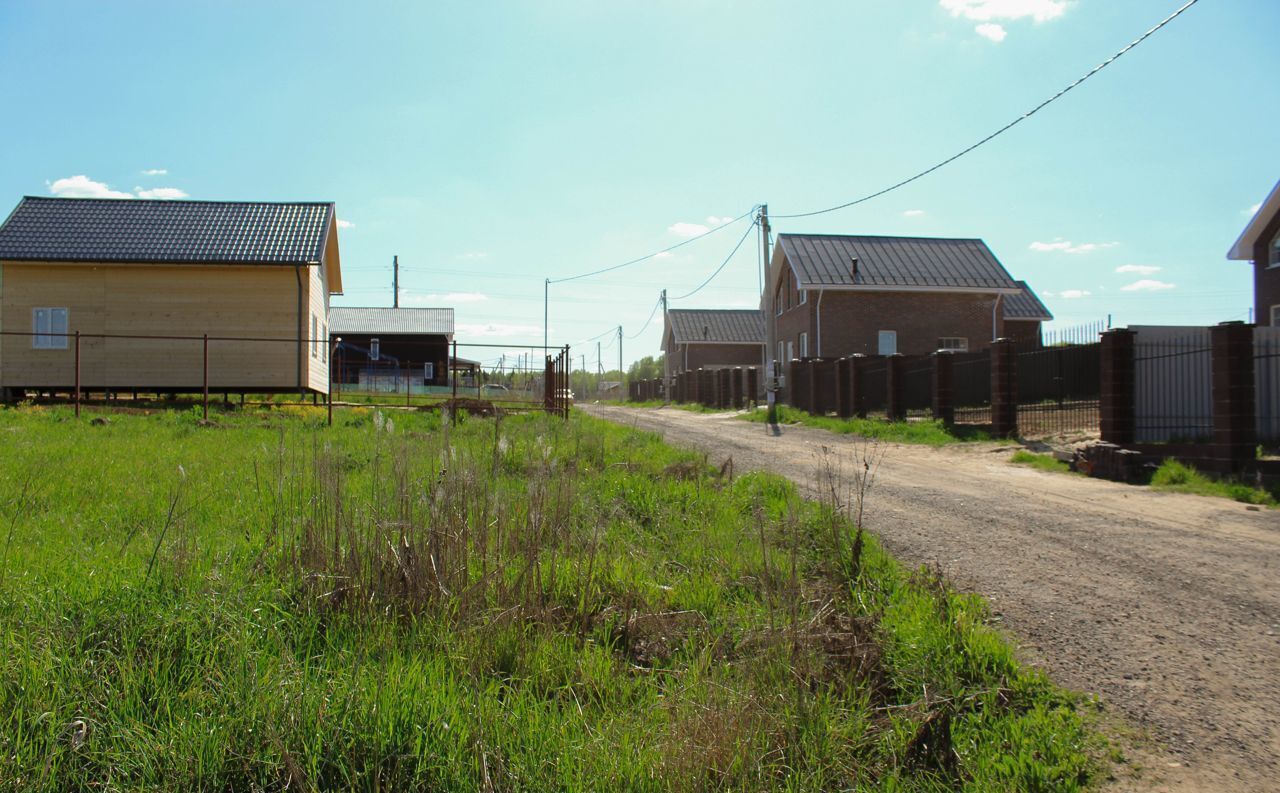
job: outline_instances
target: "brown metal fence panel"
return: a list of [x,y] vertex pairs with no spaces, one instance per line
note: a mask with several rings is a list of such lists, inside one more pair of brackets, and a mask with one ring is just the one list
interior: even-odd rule
[[952,392],[955,409],[955,422],[959,424],[972,424],[987,425],[991,423],[991,364],[990,349],[973,353],[953,353],[953,369]]
[[902,360],[902,372],[903,376],[902,389],[903,405],[909,417],[932,417],[933,374],[934,364],[932,356],[914,356]]

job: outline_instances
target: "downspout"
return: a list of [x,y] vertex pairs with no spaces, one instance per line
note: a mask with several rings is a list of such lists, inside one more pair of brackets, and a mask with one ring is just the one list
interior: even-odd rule
[[992,320],[992,342],[996,341],[999,336],[998,331],[998,326],[997,313],[999,309],[1003,295],[998,293],[994,302],[993,301]]
[[821,303],[825,290],[820,288],[816,305],[816,358],[822,358],[822,334],[821,311]]
[[301,395],[303,391],[303,382],[304,344],[303,340],[305,332],[304,302],[301,272],[305,264],[297,264],[295,270],[297,285],[298,343],[297,348],[297,387]]

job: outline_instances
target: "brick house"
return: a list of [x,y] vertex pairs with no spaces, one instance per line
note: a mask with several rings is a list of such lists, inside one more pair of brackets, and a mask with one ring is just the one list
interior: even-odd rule
[[1001,301],[1004,320],[1003,335],[1020,342],[1020,346],[1037,348],[1041,346],[1041,338],[1042,322],[1050,321],[1054,318],[1048,309],[1025,281],[1016,281],[1021,290],[1018,294],[1005,296]]
[[1228,254],[1230,260],[1253,261],[1254,271],[1255,322],[1260,325],[1280,327],[1280,181],[1264,201]]
[[753,309],[737,310],[671,309],[666,312],[664,319],[663,348],[665,355],[665,375],[668,380],[675,375],[685,371],[743,366],[758,366],[762,364],[764,331],[762,312]]
[[1029,332],[1051,316],[1026,285],[1013,279],[982,240],[869,236],[780,234],[773,251],[768,288],[772,289],[777,359],[784,361],[802,357],[841,357],[853,354],[927,354],[939,349],[979,350],[1006,333],[1006,319],[1020,323],[1019,331]]

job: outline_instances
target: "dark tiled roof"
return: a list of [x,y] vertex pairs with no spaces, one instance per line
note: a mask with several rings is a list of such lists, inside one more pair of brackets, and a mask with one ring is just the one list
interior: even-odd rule
[[717,342],[724,343],[763,344],[764,326],[761,312],[755,309],[737,310],[672,309],[666,313],[677,343]]
[[330,307],[329,316],[330,332],[336,335],[348,334],[421,334],[425,335],[450,334],[454,333],[454,308],[338,307]]
[[50,198],[25,196],[0,229],[0,260],[131,262],[304,264],[321,260],[328,229],[334,218],[334,204],[305,202],[289,203]]
[[1017,285],[1022,289],[1019,293],[1005,296],[1002,302],[1004,318],[1008,320],[1033,320],[1050,321],[1053,317],[1051,313],[1025,281],[1016,281]]
[[[939,289],[951,288],[1013,290],[1017,285],[983,241],[976,239],[954,239],[862,236],[781,234],[777,239],[788,260],[795,269],[803,288],[866,286],[886,288],[898,287]],[[858,274],[855,282],[851,261],[858,259]]]

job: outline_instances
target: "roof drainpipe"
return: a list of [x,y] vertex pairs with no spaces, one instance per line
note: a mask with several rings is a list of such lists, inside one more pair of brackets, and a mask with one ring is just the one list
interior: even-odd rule
[[816,358],[822,358],[822,335],[821,304],[825,289],[819,289],[818,298],[816,304],[816,317],[817,321],[816,334]]
[[992,342],[996,341],[999,336],[998,331],[998,324],[997,313],[999,309],[1003,295],[998,293],[994,302],[993,301],[992,322]]
[[304,311],[304,304],[301,272],[305,264],[299,264],[294,267],[297,283],[297,329],[298,333],[297,358],[297,387],[301,395],[303,387],[303,356],[304,346],[303,342],[305,322]]

